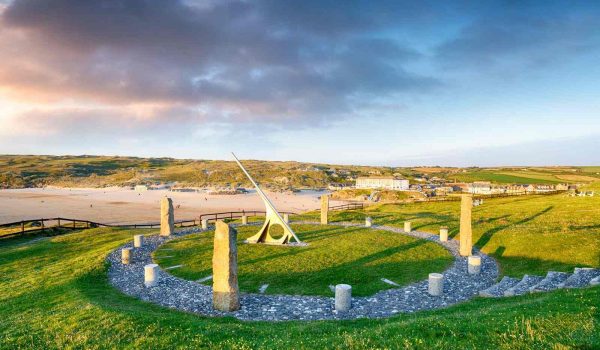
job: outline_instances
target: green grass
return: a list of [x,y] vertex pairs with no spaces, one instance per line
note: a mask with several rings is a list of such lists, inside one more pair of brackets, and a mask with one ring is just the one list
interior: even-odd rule
[[[545,274],[548,270],[571,271],[575,267],[600,267],[600,196],[590,197],[570,197],[565,194],[545,196],[527,196],[490,199],[486,199],[484,205],[473,208],[473,244],[500,261],[503,274],[517,277],[527,274]],[[373,217],[375,223],[401,227],[406,219],[412,221],[415,229],[437,234],[440,226],[448,226],[451,237],[458,238],[460,202],[430,202],[432,203],[388,204],[369,207],[366,211],[334,212],[330,218],[334,221],[344,221],[363,222],[366,215]],[[318,214],[312,213],[301,216],[302,218],[316,220]]]
[[448,178],[462,182],[487,181],[500,184],[552,184],[564,182],[564,180],[560,180],[547,175],[539,176],[531,175],[526,173],[514,172],[510,173],[502,172],[480,171],[475,171],[473,172],[452,174],[448,176]]
[[[269,284],[266,294],[333,295],[328,286],[342,283],[353,285],[353,294],[359,296],[371,295],[380,290],[391,288],[389,284],[382,282],[380,278],[387,278],[401,285],[427,278],[429,272],[442,272],[452,263],[453,259],[449,252],[439,245],[431,242],[385,231],[362,228],[326,227],[311,225],[292,225],[296,233],[309,246],[303,247],[288,247],[248,244],[243,244],[244,240],[258,231],[259,227],[253,226],[238,227],[238,261],[239,273],[238,278],[240,289],[247,292],[258,292],[260,285]],[[171,271],[174,275],[191,280],[197,280],[212,274],[212,245],[214,232],[191,235],[168,243],[155,253],[155,260],[163,267],[178,265],[185,265]]]
[[107,349],[118,348],[141,349],[188,349],[204,348],[227,349],[384,349],[402,348],[421,349],[591,349],[600,347],[599,316],[600,288],[569,290],[498,300],[479,299],[442,310],[407,314],[383,320],[327,321],[319,322],[243,322],[230,318],[207,318],[159,307],[124,295],[107,284],[105,258],[108,252],[131,239],[133,234],[148,231],[93,229],[86,231],[47,239],[26,244],[23,240],[7,240],[0,242],[0,349]]

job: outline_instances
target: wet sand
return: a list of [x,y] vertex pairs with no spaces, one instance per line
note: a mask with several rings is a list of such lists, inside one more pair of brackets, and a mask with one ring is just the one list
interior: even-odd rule
[[[14,222],[20,220],[59,217],[82,219],[103,223],[136,223],[159,222],[160,199],[165,196],[172,198],[175,209],[175,219],[180,220],[197,218],[200,214],[243,210],[247,211],[256,210],[264,211],[263,202],[254,190],[247,194],[229,195],[209,195],[205,193],[187,192],[171,192],[167,190],[152,190],[137,192],[131,189],[121,188],[84,189],[80,188],[34,188],[30,189],[20,189],[0,190],[0,223]],[[266,193],[278,210],[298,213],[319,208],[319,196],[327,192],[303,191],[296,194]],[[332,201],[330,205],[335,205],[343,202]]]

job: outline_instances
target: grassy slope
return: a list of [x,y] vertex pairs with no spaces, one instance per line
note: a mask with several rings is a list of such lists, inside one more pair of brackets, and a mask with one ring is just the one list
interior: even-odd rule
[[[426,278],[428,273],[444,271],[452,262],[453,258],[445,249],[434,243],[384,231],[377,231],[361,228],[324,227],[311,225],[293,225],[296,234],[309,245],[305,247],[284,247],[242,244],[243,240],[256,233],[259,227],[254,226],[238,227],[238,249],[239,283],[241,291],[258,292],[260,285],[269,284],[267,294],[333,295],[328,286],[343,283],[353,285],[353,295],[362,296],[370,295],[380,290],[391,288],[389,284],[382,282],[380,278],[387,278],[399,284],[405,284]],[[182,238],[165,244],[163,248],[175,250],[157,251],[155,255],[156,259],[161,266],[166,267],[183,264],[183,267],[173,270],[173,274],[191,280],[197,280],[212,274],[212,248],[213,234],[202,234]]]
[[[544,274],[549,270],[569,271],[578,266],[591,266],[600,267],[600,196],[590,197],[570,197],[562,195],[512,197],[486,200],[484,205],[473,208],[473,241],[475,245],[496,258],[501,264],[504,273],[511,276],[521,276],[528,273]],[[451,236],[458,238],[458,228],[460,204],[456,202],[435,202],[398,205],[388,204],[370,207],[366,212],[339,212],[332,215],[333,221],[349,221],[362,222],[367,215],[374,218],[375,223],[402,227],[405,220],[412,220],[414,229],[437,233],[441,225],[449,226]],[[305,218],[316,219],[317,214],[306,214]],[[591,185],[590,189],[598,187]]]
[[[230,161],[194,160],[163,158],[112,157],[108,156],[22,156],[0,155],[0,187],[31,187],[47,185],[82,187],[91,186],[128,185],[145,183],[178,181],[181,185],[197,186],[246,186],[250,185],[235,163]],[[600,181],[599,167],[498,168],[470,168],[466,169],[450,168],[400,168],[319,164],[288,161],[281,162],[247,160],[243,162],[258,182],[270,187],[280,189],[307,187],[324,187],[330,184],[354,184],[354,177],[376,175],[401,175],[410,179],[426,175],[468,182],[480,180],[492,181],[498,183],[536,183],[587,182],[596,178]]]
[[364,320],[337,322],[315,322],[247,323],[228,318],[211,319],[169,310],[125,296],[107,284],[104,260],[107,253],[132,237],[133,231],[94,229],[86,232],[51,238],[24,245],[22,240],[0,241],[0,348],[46,348],[51,349],[74,348],[96,349],[115,348],[163,349],[208,347],[212,348],[243,349],[259,348],[282,349],[348,348],[359,349],[386,348],[452,348],[507,349],[600,348],[599,316],[600,288],[570,290],[499,300],[477,300],[442,310],[400,316],[384,320]]

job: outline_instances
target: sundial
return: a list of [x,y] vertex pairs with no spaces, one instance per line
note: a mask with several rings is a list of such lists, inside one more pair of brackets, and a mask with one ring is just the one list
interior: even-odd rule
[[[276,209],[270,200],[247,171],[232,151],[232,154],[235,160],[244,173],[255,187],[257,192],[265,204],[265,213],[266,211],[265,221],[258,233],[250,237],[246,241],[246,243],[260,243],[274,245],[286,245],[290,244],[295,245],[307,245],[300,240],[291,228],[285,221]],[[275,225],[278,225],[282,227],[284,232],[281,238],[273,238],[270,233],[270,229]],[[296,242],[291,242],[293,238]]]

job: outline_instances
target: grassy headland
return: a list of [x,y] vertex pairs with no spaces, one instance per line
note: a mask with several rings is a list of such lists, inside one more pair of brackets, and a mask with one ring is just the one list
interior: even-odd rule
[[[122,157],[98,156],[52,156],[0,155],[0,188],[39,187],[49,185],[76,187],[130,186],[140,184],[177,182],[180,186],[223,186],[227,187],[250,186],[249,182],[233,161],[196,160],[186,159]],[[482,180],[497,183],[571,183],[580,182],[585,183],[600,180],[600,167],[541,167],[474,168],[420,167],[410,168],[320,164],[288,161],[282,162],[276,161],[243,160],[245,165],[259,183],[274,189],[311,188],[321,188],[336,184],[349,185],[354,184],[355,177],[375,175],[395,175],[410,179],[414,183],[434,178],[467,182]]]

